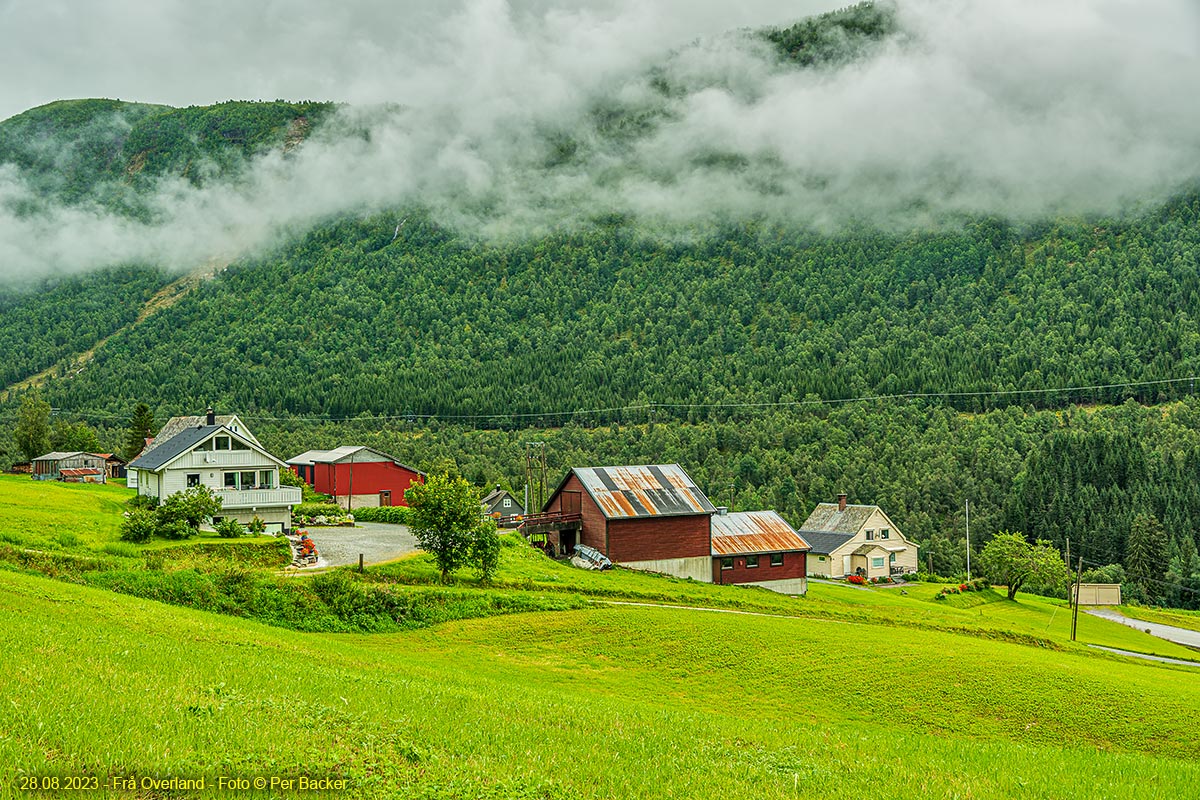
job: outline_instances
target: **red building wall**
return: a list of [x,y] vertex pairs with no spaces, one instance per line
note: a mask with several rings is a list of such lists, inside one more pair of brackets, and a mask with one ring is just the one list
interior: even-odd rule
[[391,492],[391,506],[407,506],[403,493],[415,482],[420,482],[419,473],[398,466],[391,462],[362,462],[353,464],[347,463],[330,464],[318,463],[313,465],[313,488],[318,492],[337,497],[347,497],[352,490],[354,495],[367,495],[387,491]]
[[655,516],[608,521],[608,557],[614,561],[621,562],[711,556],[710,519],[706,513],[702,515],[661,517]]
[[769,554],[759,555],[759,567],[748,569],[745,565],[745,556],[734,556],[734,569],[721,569],[721,557],[713,557],[713,582],[719,584],[751,583],[763,581],[806,577],[806,552],[788,552],[783,554],[783,565],[771,567]]
[[563,507],[563,495],[568,492],[579,492],[581,497],[580,510],[582,521],[582,528],[579,539],[580,543],[595,548],[606,555],[606,520],[601,510],[587,493],[577,476],[572,473],[564,484],[562,489],[553,496],[547,506],[546,511],[561,512]]

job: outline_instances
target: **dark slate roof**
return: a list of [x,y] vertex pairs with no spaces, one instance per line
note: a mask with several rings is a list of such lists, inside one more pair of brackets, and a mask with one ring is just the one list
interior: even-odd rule
[[490,510],[498,507],[501,502],[504,498],[511,498],[516,513],[524,514],[524,509],[521,501],[509,492],[502,489],[496,489],[481,499],[481,503]]
[[811,546],[811,554],[829,554],[852,539],[855,534],[824,531],[815,531],[802,529],[798,532]]
[[176,457],[193,448],[210,435],[218,430],[225,429],[222,425],[207,426],[207,424],[183,430],[169,439],[144,452],[128,466],[135,469],[152,470],[157,470]]
[[[164,424],[157,434],[143,450],[139,457],[147,455],[166,443],[185,430],[192,429],[206,424],[207,415],[174,416]],[[229,426],[237,416],[230,414],[228,415],[215,415],[215,425],[220,426]],[[254,443],[259,443],[249,431],[234,432],[244,439]]]
[[574,468],[571,472],[578,477],[585,489],[607,519],[637,518],[655,516],[705,515],[715,513],[715,508],[704,494],[678,464]]
[[846,533],[856,533],[862,526],[878,506],[874,505],[847,505],[844,511],[840,511],[837,503],[820,503],[802,525],[802,529]]

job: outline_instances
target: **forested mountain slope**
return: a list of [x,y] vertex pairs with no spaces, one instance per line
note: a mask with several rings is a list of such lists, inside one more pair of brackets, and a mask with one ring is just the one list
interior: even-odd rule
[[[489,163],[482,143],[471,154],[498,173],[497,191],[459,196],[422,174],[401,194],[361,168],[340,181],[345,152],[376,156],[432,121],[405,107],[348,112],[326,103],[226,103],[182,109],[101,100],[55,102],[0,123],[0,178],[15,176],[21,191],[0,197],[16,223],[68,209],[62,220],[101,221],[98,231],[123,236],[160,233],[172,259],[131,248],[128,262],[71,275],[85,268],[52,249],[51,267],[59,272],[28,279],[8,262],[0,290],[0,391],[50,367],[52,378],[41,391],[62,417],[92,422],[113,445],[135,401],[149,402],[159,419],[209,406],[237,412],[281,455],[352,440],[373,443],[417,465],[456,464],[472,479],[520,486],[523,441],[546,438],[552,465],[681,460],[706,489],[737,507],[776,506],[798,525],[814,504],[846,490],[854,501],[882,503],[936,558],[935,568],[953,572],[965,498],[982,539],[1005,526],[1062,544],[1071,536],[1094,566],[1128,557],[1130,526],[1152,514],[1167,525],[1177,588],[1187,580],[1200,587],[1195,388],[1188,378],[1200,372],[1200,193],[1188,186],[1166,202],[1131,205],[1129,212],[1034,219],[956,212],[926,225],[876,225],[850,216],[833,228],[789,223],[785,216],[703,214],[689,224],[656,226],[615,204],[560,209],[582,175],[598,185],[601,199],[639,170],[663,172],[654,147],[672,138],[672,126],[697,98],[722,93],[750,109],[758,87],[737,85],[737,74],[689,73],[687,48],[637,78],[630,91],[587,98],[572,125],[527,125],[512,154],[520,163]],[[892,45],[898,39],[891,6],[859,6],[772,32],[741,32],[769,54],[764,70],[833,70]],[[771,154],[748,155],[707,141],[672,155],[677,173],[655,176],[644,186],[669,189],[676,180],[721,188],[756,186],[768,199],[800,186],[828,198],[828,175],[790,170]],[[296,199],[304,213],[250,220],[271,227],[210,278],[146,319],[138,318],[144,302],[186,268],[214,262],[206,248],[236,226],[200,223],[222,210],[235,222],[264,203]],[[0,464],[17,460],[8,437],[21,391],[0,402]],[[530,190],[519,213],[506,216],[507,192]],[[292,160],[317,168],[308,179],[289,183]],[[81,372],[74,359],[110,336]]]

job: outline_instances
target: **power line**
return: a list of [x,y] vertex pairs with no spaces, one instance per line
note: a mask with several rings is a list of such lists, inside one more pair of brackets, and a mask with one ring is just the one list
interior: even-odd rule
[[[642,403],[619,406],[527,412],[505,411],[481,414],[406,413],[342,416],[304,414],[286,415],[278,413],[249,413],[239,414],[243,419],[270,422],[402,422],[435,421],[453,422],[510,421],[546,419],[564,420],[606,414],[623,415],[642,412],[652,413],[659,409],[676,411],[761,410],[843,405],[847,404],[894,401],[967,399],[985,397],[1043,396],[1058,393],[1070,393],[1173,385],[1194,382],[1198,376],[1187,376],[1178,378],[1047,388],[925,392],[913,392],[867,395],[845,398],[810,398],[802,400],[751,402]],[[83,411],[70,413],[90,419],[125,420],[129,415]],[[3,416],[16,413],[8,410]]]

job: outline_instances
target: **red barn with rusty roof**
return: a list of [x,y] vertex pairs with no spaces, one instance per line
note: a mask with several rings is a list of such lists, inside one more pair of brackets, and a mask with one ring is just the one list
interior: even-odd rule
[[573,468],[552,495],[542,511],[546,514],[579,518],[575,529],[558,528],[558,536],[563,548],[569,551],[577,542],[597,548],[614,562],[628,567],[711,581],[710,516],[717,510],[679,464]]
[[711,518],[712,544],[712,581],[719,584],[753,583],[785,594],[805,594],[807,586],[807,554],[811,546],[775,511],[759,511],[724,513],[719,512]]

